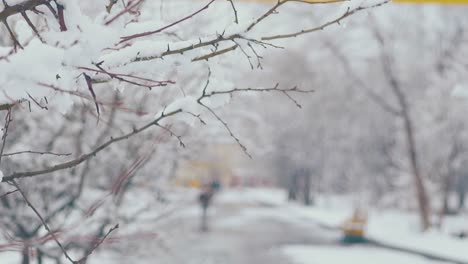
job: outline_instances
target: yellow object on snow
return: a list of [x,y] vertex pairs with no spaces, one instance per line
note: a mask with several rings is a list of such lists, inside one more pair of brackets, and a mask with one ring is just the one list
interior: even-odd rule
[[346,220],[342,226],[343,231],[345,235],[345,236],[360,237],[364,237],[365,233],[365,229],[367,222],[367,215],[364,211],[357,209],[356,209],[353,214],[353,215],[350,219]]

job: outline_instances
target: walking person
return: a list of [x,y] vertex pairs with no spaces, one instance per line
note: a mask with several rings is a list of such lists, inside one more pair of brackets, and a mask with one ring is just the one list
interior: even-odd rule
[[202,210],[201,227],[201,231],[204,232],[208,231],[208,219],[207,212],[208,208],[210,205],[213,194],[213,190],[211,185],[205,185],[204,187],[203,185],[201,192],[199,196],[199,200]]

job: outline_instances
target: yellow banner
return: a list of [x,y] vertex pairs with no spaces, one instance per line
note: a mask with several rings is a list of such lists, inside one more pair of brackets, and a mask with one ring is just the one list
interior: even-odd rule
[[[468,0],[394,0],[391,2],[398,3],[408,3],[427,4],[468,4]],[[279,0],[242,0],[240,1],[255,2],[276,2]],[[312,3],[317,2],[334,2],[337,0],[326,0],[322,1],[320,0],[304,0],[304,2],[308,2]]]
[[411,3],[428,4],[468,4],[468,0],[394,0],[391,2],[400,3]]
[[[329,2],[331,3],[341,1],[339,0],[301,0],[301,2],[316,3],[325,3]],[[250,2],[263,2],[276,3],[279,1],[277,0],[241,0],[239,1]],[[291,0],[291,2],[294,2],[294,0]],[[343,2],[347,0],[342,0]],[[285,0],[281,0],[283,1]]]

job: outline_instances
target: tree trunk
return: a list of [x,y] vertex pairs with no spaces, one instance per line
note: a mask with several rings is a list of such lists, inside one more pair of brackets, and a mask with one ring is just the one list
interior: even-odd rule
[[288,200],[296,200],[297,198],[297,175],[295,174],[293,174],[290,178],[288,189]]
[[404,118],[405,129],[407,140],[411,169],[414,179],[419,210],[421,225],[422,230],[424,231],[430,228],[431,224],[430,219],[430,208],[427,195],[425,186],[421,175],[420,170],[418,163],[417,158],[416,146],[414,138],[412,125],[407,109],[406,102],[402,108],[403,119]]
[[42,251],[38,250],[37,253],[37,264],[43,264],[43,255]]
[[388,80],[393,93],[398,101],[399,107],[398,112],[396,114],[403,119],[408,153],[409,157],[409,161],[416,191],[416,196],[418,203],[422,231],[426,230],[431,226],[430,217],[430,207],[423,179],[420,170],[418,162],[416,144],[414,137],[412,122],[410,116],[410,108],[405,95],[402,90],[397,77],[393,71],[390,58],[386,52],[385,41],[377,28],[374,32],[376,37],[382,48],[381,55],[384,73]]
[[466,185],[468,184],[468,180],[465,177],[467,176],[461,176],[461,178],[458,183],[457,194],[458,192],[458,211],[462,210],[464,208],[465,204]]
[[304,204],[307,205],[311,205],[312,201],[311,200],[311,180],[311,176],[309,172],[306,172],[303,177],[304,177],[304,188],[303,192],[304,194]]
[[444,218],[449,212],[449,202],[448,200],[450,191],[451,181],[452,177],[451,176],[448,172],[444,179],[443,183],[442,204],[442,208],[440,209],[438,223],[438,228],[442,228]]
[[25,245],[22,252],[22,264],[30,264],[29,247]]
[[463,209],[465,205],[465,192],[464,190],[460,190],[458,194],[459,205],[458,208],[459,211]]

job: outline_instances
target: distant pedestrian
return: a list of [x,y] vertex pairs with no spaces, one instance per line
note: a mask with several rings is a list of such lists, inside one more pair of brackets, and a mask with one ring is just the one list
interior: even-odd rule
[[202,209],[201,230],[201,231],[205,232],[208,231],[208,225],[207,212],[209,205],[210,207],[212,196],[213,198],[213,190],[211,185],[209,185],[203,187],[201,192],[199,196],[199,201]]

